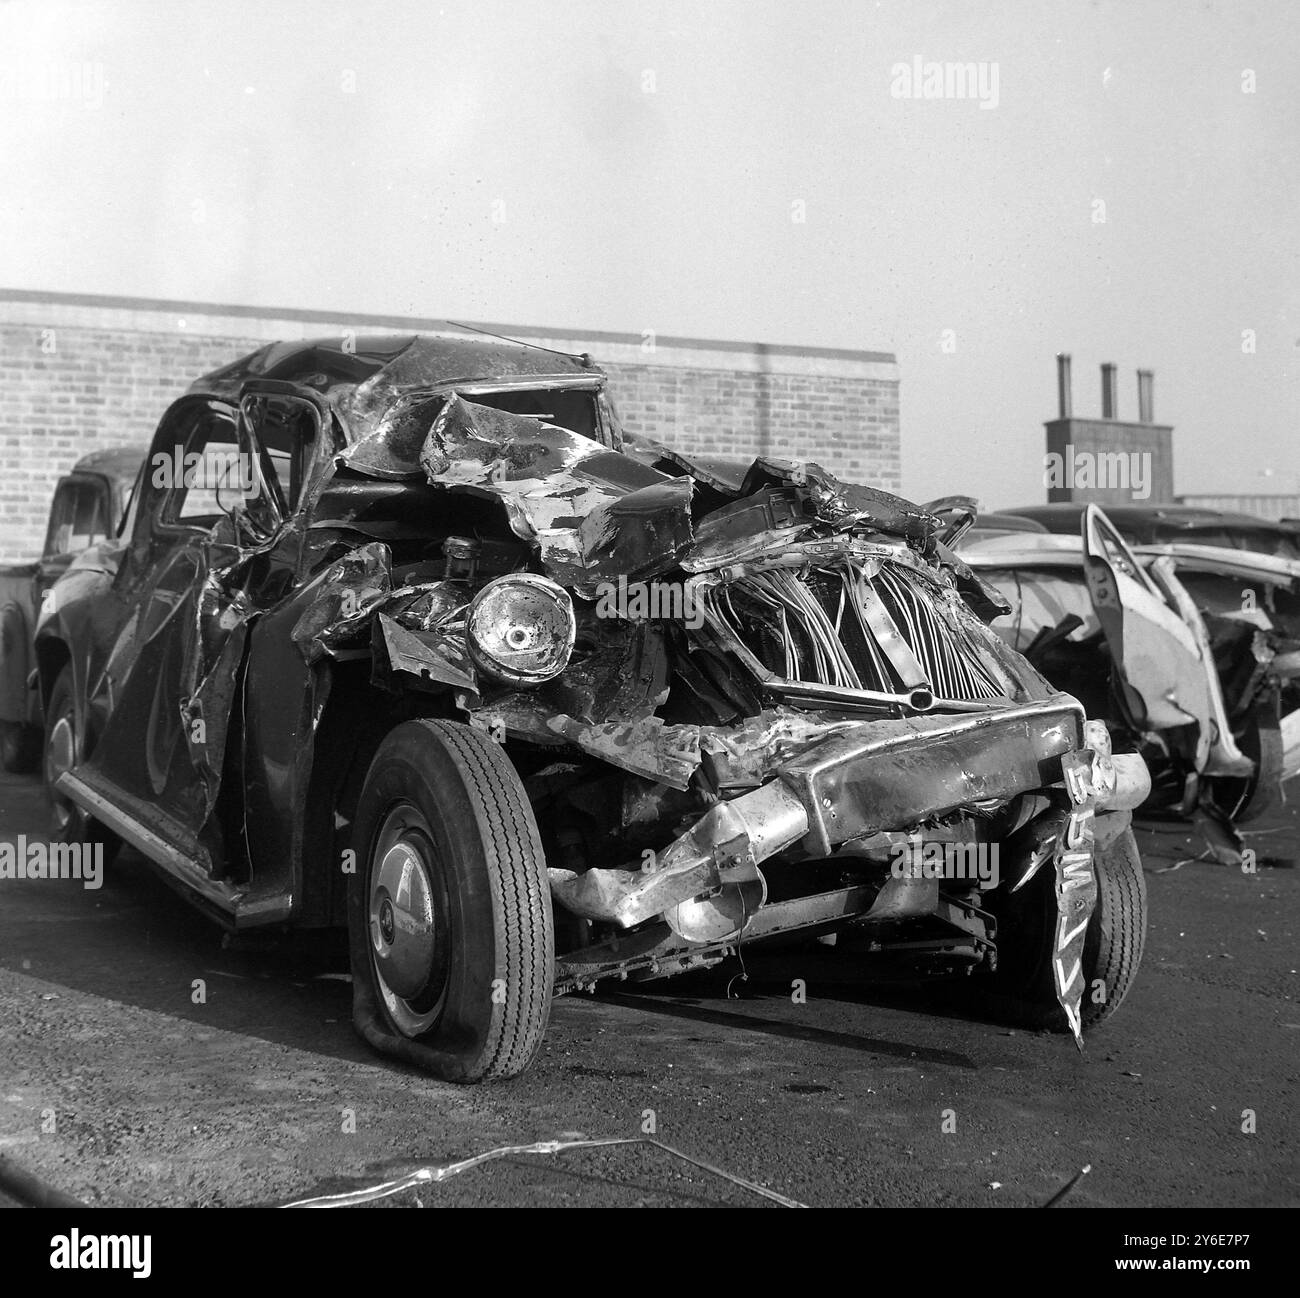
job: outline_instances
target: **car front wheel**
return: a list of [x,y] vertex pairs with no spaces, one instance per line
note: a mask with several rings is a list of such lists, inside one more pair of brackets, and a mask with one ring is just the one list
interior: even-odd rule
[[[1094,850],[1094,867],[1099,893],[1085,936],[1082,972],[1085,980],[1081,1014],[1084,1029],[1098,1026],[1115,1014],[1133,986],[1143,953],[1147,921],[1147,895],[1139,851],[1131,829],[1126,827]],[[989,897],[998,919],[998,972],[981,982],[989,994],[990,1006],[998,1017],[1025,1027],[1068,1031],[1067,1019],[1057,1000],[1052,970],[1056,923],[1054,868],[1050,859],[1021,893]]]
[[521,782],[500,746],[465,726],[439,720],[415,720],[396,727],[382,742],[367,773],[354,824],[355,870],[349,881],[348,914],[356,1028],[371,1045],[450,1081],[472,1082],[513,1077],[525,1069],[539,1048],[548,1021],[553,978],[553,919],[543,851],[533,814]]

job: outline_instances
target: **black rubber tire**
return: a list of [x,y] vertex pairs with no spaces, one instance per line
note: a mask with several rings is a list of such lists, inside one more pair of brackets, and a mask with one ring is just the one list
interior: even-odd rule
[[[1128,827],[1095,852],[1094,863],[1098,886],[1098,899],[1085,936],[1083,964],[1085,983],[1081,1014],[1084,1030],[1098,1027],[1117,1011],[1133,987],[1142,958],[1147,925],[1147,893],[1139,852],[1132,831]],[[1070,1028],[1056,996],[1052,973],[1056,912],[1053,865],[1049,859],[1020,893],[998,897],[998,972],[972,981],[988,991],[983,1003],[1000,1019],[1030,1029],[1066,1032]]]
[[39,728],[20,722],[6,721],[0,723],[0,763],[6,773],[29,774],[40,767],[43,750],[44,736]]
[[[57,795],[51,786],[49,759],[50,738],[56,725],[65,714],[71,718],[76,736],[76,749],[79,761],[85,757],[84,742],[78,723],[71,665],[66,665],[55,680],[46,710],[46,727],[42,749],[44,782],[52,807],[50,836],[52,841],[96,843],[102,845],[102,863],[107,866],[115,859],[122,845],[120,837],[80,808]],[[67,819],[61,823],[58,810],[61,806],[66,811]]]
[[[511,1078],[525,1070],[539,1049],[549,1016],[554,976],[553,916],[544,855],[536,822],[520,779],[499,745],[464,725],[441,720],[415,720],[399,725],[384,738],[368,770],[353,825],[356,872],[349,877],[348,916],[356,1029],[372,1046],[449,1081],[465,1083]],[[419,1031],[397,1022],[384,997],[395,995],[381,976],[371,934],[371,879],[378,865],[376,849],[395,816],[418,822],[417,838],[425,852],[435,930],[429,976],[416,995],[395,1002],[402,1012],[418,1006]]]

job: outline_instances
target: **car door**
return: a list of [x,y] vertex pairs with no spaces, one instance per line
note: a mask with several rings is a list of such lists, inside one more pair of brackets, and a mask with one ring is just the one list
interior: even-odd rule
[[210,875],[218,866],[218,835],[208,826],[221,780],[229,722],[249,623],[259,607],[250,578],[252,558],[272,543],[284,516],[284,501],[268,462],[234,408],[223,402],[197,397],[178,404],[160,427],[140,487],[143,494],[126,556],[118,568],[114,592],[122,619],[95,688],[107,701],[107,717],[91,756],[72,772],[119,813],[146,829],[155,857],[169,850]]
[[1136,729],[1157,731],[1196,725],[1196,768],[1205,774],[1240,774],[1253,768],[1233,739],[1205,627],[1192,599],[1176,577],[1172,560],[1158,559],[1148,567],[1141,564],[1102,510],[1091,503],[1084,511],[1081,526],[1086,580],[1090,597],[1112,657],[1123,703]]

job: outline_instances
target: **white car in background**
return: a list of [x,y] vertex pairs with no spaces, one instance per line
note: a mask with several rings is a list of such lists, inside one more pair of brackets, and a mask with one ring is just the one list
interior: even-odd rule
[[947,538],[970,568],[1002,594],[1013,610],[992,626],[1055,685],[1082,699],[1090,714],[1106,717],[1117,740],[1144,754],[1153,777],[1149,805],[1201,816],[1222,832],[1210,836],[1218,854],[1229,856],[1242,849],[1234,824],[1259,817],[1281,799],[1283,782],[1300,773],[1300,560],[1191,542],[1129,545],[1098,505],[1083,509],[1079,534],[983,529],[952,502],[934,502],[953,516]]

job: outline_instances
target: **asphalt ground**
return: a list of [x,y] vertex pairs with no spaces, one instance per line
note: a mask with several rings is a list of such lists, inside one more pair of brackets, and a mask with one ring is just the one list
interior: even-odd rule
[[[329,934],[230,940],[160,881],[137,855],[125,852],[95,891],[76,881],[0,880],[0,1154],[91,1205],[255,1205],[357,1189],[512,1144],[646,1134],[728,1173],[813,1206],[1039,1206],[1088,1166],[1061,1206],[1199,1207],[1295,1205],[1300,897],[1300,820],[1295,802],[1250,833],[1260,866],[1253,875],[1195,858],[1203,848],[1185,826],[1142,829],[1151,922],[1144,966],[1129,1000],[1079,1055],[1070,1040],[947,1011],[915,989],[864,985],[832,951],[754,955],[697,978],[634,993],[562,997],[534,1068],[512,1083],[464,1088],[444,1084],[376,1056],[351,1032],[345,946]],[[386,1205],[776,1206],[752,1190],[644,1144],[505,1157],[383,1201]],[[42,834],[48,812],[35,779],[0,776],[0,838]]]

